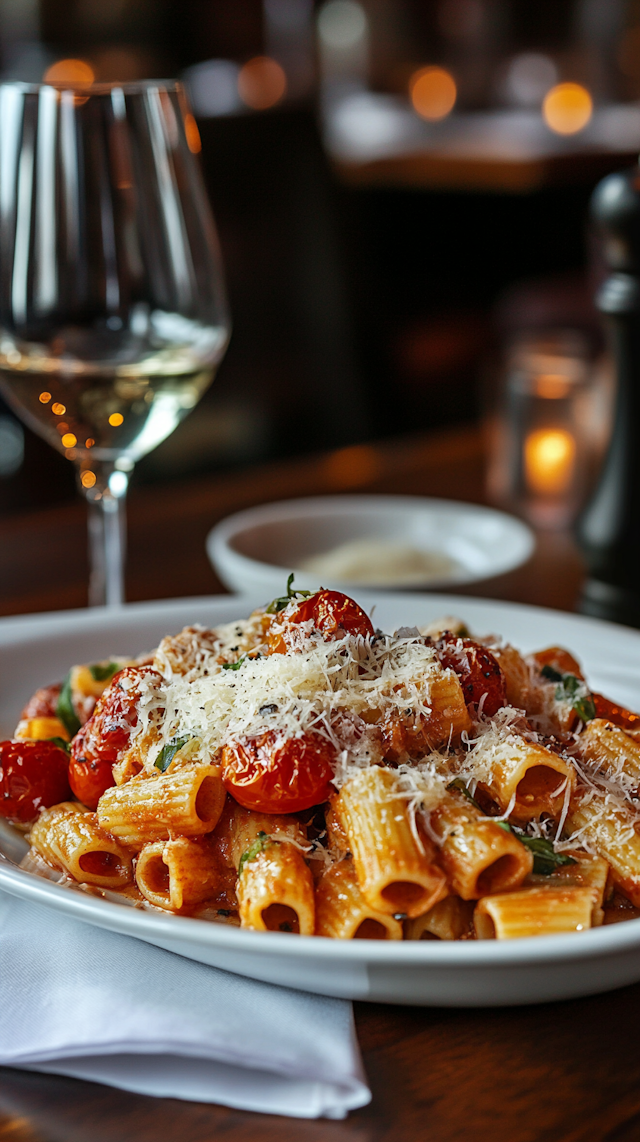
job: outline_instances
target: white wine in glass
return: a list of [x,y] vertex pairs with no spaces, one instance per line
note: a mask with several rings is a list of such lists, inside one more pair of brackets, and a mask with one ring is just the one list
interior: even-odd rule
[[136,461],[162,442],[194,407],[211,382],[228,343],[230,328],[217,238],[199,167],[197,128],[178,82],[151,82],[65,86],[8,83],[0,85],[0,390],[19,417],[76,465],[79,484],[89,504],[90,604],[117,605],[123,601],[124,505],[130,475]]

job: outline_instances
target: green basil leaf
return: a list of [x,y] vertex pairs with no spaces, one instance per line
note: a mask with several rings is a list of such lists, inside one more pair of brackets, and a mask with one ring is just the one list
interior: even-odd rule
[[89,666],[90,673],[95,681],[105,681],[113,677],[121,668],[118,663],[110,662],[106,664],[93,664]]
[[456,790],[462,794],[478,811],[482,812],[481,807],[469,791],[461,778],[456,778],[447,785],[447,790]]
[[596,710],[595,703],[591,695],[586,695],[573,703],[573,707],[580,717],[583,722],[588,722],[596,717]]
[[166,772],[178,751],[191,739],[192,735],[188,734],[174,739],[163,747],[154,764],[157,769],[162,773]]
[[71,738],[79,731],[81,725],[74,708],[72,699],[71,680],[71,670],[66,677],[56,705],[56,714],[65,727]]
[[52,737],[54,738],[47,739],[57,746],[62,749],[68,754],[70,753],[70,743],[59,737]]
[[231,670],[236,671],[241,667],[247,657],[246,654],[240,657],[235,663],[226,663],[222,664],[222,670]]
[[555,693],[556,700],[569,702],[584,723],[596,717],[595,703],[584,682],[571,673],[562,674],[547,663],[541,670],[541,675],[550,681],[558,683]]
[[260,831],[251,846],[242,855],[239,862],[238,871],[238,876],[242,875],[245,864],[253,860],[258,856],[260,852],[264,850],[269,840],[268,834],[264,831]]
[[304,598],[309,597],[316,592],[294,589],[292,586],[294,579],[293,571],[288,577],[287,582],[287,595],[275,599],[266,607],[266,614],[273,614],[278,613],[282,610],[296,597]]
[[521,829],[512,827],[508,821],[495,821],[499,827],[517,837],[520,842],[533,853],[534,859],[532,871],[539,875],[551,875],[557,868],[578,863],[575,859],[565,854],[556,852],[551,841],[544,838],[535,838],[527,836]]
[[543,838],[533,838],[517,832],[518,839],[532,852],[534,857],[533,872],[540,875],[550,875],[559,867],[577,864],[575,859],[563,853],[556,852],[551,841]]

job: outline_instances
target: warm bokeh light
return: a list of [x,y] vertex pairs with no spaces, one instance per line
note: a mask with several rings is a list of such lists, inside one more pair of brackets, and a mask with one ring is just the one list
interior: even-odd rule
[[39,401],[44,404],[48,403],[51,399],[51,393],[44,391],[39,396]]
[[72,85],[88,85],[93,83],[95,77],[93,69],[85,60],[69,58],[56,61],[45,72],[43,76],[43,82],[48,84],[59,85],[67,84]]
[[268,57],[260,56],[250,60],[242,67],[238,76],[238,90],[240,97],[245,104],[254,110],[265,110],[277,104],[283,97],[286,91],[287,83],[284,70],[276,61]]
[[430,66],[421,69],[412,75],[409,82],[409,93],[414,109],[422,118],[432,121],[436,121],[445,118],[452,110],[456,102],[457,90],[455,81],[450,73],[441,67]]
[[87,438],[85,441],[85,446],[88,450],[89,449],[95,445],[95,440],[92,438]]
[[548,92],[544,99],[542,109],[543,117],[548,127],[555,132],[562,135],[570,135],[581,131],[590,121],[593,111],[593,104],[591,96],[586,88],[576,83],[567,82],[556,85]]
[[77,437],[72,433],[67,433],[62,436],[62,443],[65,448],[73,448],[77,443]]
[[81,483],[84,488],[89,488],[93,487],[96,483],[96,474],[93,472],[88,470],[83,472],[82,473],[80,479],[81,479]]
[[120,426],[123,422],[124,418],[122,414],[118,413],[114,413],[109,416],[109,424],[114,427]]
[[375,450],[369,445],[354,445],[334,452],[324,460],[322,467],[325,481],[332,487],[339,489],[362,486],[372,482],[379,474],[379,460]]
[[61,416],[65,414],[66,410],[66,406],[60,403],[54,403],[51,407],[52,412],[57,416]]
[[187,144],[191,152],[195,154],[200,153],[202,148],[200,134],[194,117],[191,113],[187,113],[184,120],[185,132]]
[[565,429],[540,429],[532,432],[526,438],[524,451],[526,483],[532,493],[544,496],[560,496],[567,492],[572,482],[576,455],[576,443],[574,437]]

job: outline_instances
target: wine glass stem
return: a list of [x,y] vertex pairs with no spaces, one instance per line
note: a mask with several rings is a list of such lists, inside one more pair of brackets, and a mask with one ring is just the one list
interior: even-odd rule
[[90,568],[89,591],[89,606],[119,607],[124,601],[124,568],[126,537],[125,493],[115,496],[107,485],[103,491],[87,495],[89,513],[88,520]]

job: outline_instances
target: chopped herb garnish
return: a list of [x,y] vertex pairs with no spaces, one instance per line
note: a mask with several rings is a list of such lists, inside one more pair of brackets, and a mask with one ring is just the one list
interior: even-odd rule
[[253,861],[265,848],[270,839],[268,835],[265,831],[260,831],[251,846],[242,855],[239,862],[238,871],[238,875],[241,876],[246,863]]
[[68,755],[70,752],[70,743],[59,737],[55,737],[48,739],[50,741],[59,748],[63,749]]
[[154,764],[157,769],[162,773],[166,772],[178,751],[190,740],[192,735],[188,734],[174,739],[163,747]]
[[114,676],[121,668],[116,662],[109,662],[106,664],[93,664],[88,667],[94,680],[99,682],[108,680]]
[[461,778],[455,778],[447,787],[448,790],[456,790],[462,794],[478,811],[483,812],[481,807],[470,792]]
[[587,722],[596,717],[595,703],[585,684],[576,676],[570,673],[562,674],[547,663],[542,667],[541,675],[550,681],[558,683],[555,693],[556,700],[568,702],[580,717],[583,722]]
[[231,670],[236,671],[242,666],[247,656],[243,655],[234,663],[226,663],[222,664],[222,670]]
[[73,706],[71,684],[71,670],[66,677],[56,705],[56,714],[65,727],[70,737],[73,738],[80,728],[80,722]]
[[266,614],[273,614],[278,613],[282,610],[296,597],[305,598],[311,596],[314,592],[295,589],[291,588],[295,577],[293,572],[288,576],[287,583],[287,595],[275,599],[266,607]]

